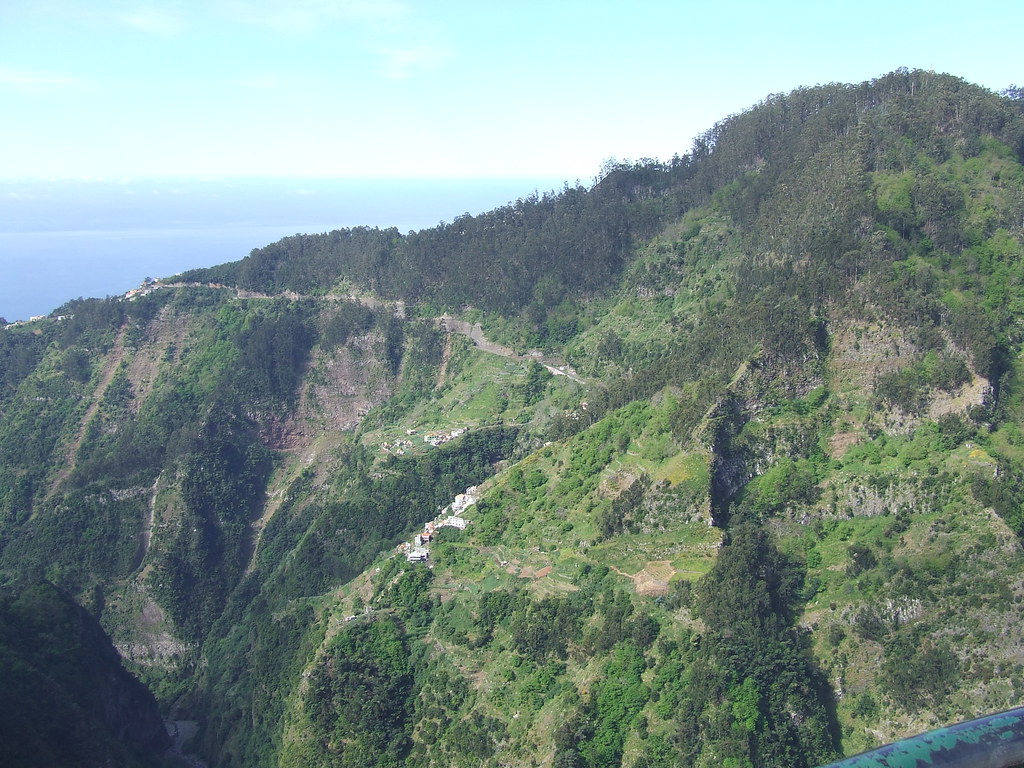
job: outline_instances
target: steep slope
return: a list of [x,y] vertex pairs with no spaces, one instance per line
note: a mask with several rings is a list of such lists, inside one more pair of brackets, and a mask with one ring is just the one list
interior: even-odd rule
[[[166,708],[200,719],[199,747],[212,765],[809,765],[914,731],[1019,703],[1024,475],[1020,308],[1024,290],[1024,115],[1021,102],[928,72],[898,72],[859,86],[828,85],[774,97],[718,125],[673,163],[610,167],[593,189],[566,190],[411,235],[362,229],[284,239],[240,262],[179,277],[132,301],[74,302],[55,319],[0,332],[0,516],[0,569],[44,574],[86,598]],[[467,530],[442,529],[425,564],[394,550],[475,485]]]
[[161,754],[171,744],[151,692],[124,670],[117,653],[95,619],[50,584],[34,584],[15,591],[6,590],[0,598],[0,744],[0,761],[9,766],[106,766],[110,764],[140,766],[161,765]]

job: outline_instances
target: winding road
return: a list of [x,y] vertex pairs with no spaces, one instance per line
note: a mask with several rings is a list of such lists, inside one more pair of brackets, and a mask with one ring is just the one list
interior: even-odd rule
[[[586,387],[589,383],[579,376],[574,369],[558,358],[547,357],[537,353],[522,355],[510,348],[486,339],[481,323],[470,323],[448,314],[433,318],[435,326],[450,333],[458,333],[470,339],[479,350],[518,361],[535,360],[555,376],[564,376]],[[404,318],[406,314],[405,301],[389,301],[365,295],[347,294],[327,294],[316,296],[287,291],[280,294],[268,294],[235,288],[237,298],[270,300],[277,299],[297,300],[316,299],[331,301],[354,301],[372,309],[391,309],[396,317]],[[152,289],[167,288],[202,287],[219,289],[231,287],[212,283],[159,283]]]
[[553,358],[547,358],[537,354],[520,355],[512,349],[488,340],[485,336],[481,324],[477,323],[472,324],[446,314],[434,319],[435,326],[450,333],[458,333],[464,335],[472,341],[477,348],[489,353],[516,360],[535,360],[555,376],[564,376],[582,385],[588,384],[573,369],[560,360]]

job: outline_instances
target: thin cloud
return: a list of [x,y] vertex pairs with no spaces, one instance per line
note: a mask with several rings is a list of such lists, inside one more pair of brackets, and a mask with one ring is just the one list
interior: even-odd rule
[[[448,49],[433,42],[417,42],[425,36],[430,37],[429,29],[404,0],[220,0],[215,10],[234,23],[263,27],[281,34],[296,35],[316,34],[331,26],[345,26],[355,34],[364,50],[377,57],[380,74],[388,79],[403,80],[420,72],[433,70],[450,56]],[[246,78],[234,84],[246,87],[277,87],[281,83],[261,78]]]
[[22,70],[13,68],[0,67],[0,85],[29,87],[50,86],[68,86],[77,85],[82,82],[77,78],[61,74]]
[[149,34],[167,37],[171,37],[180,34],[185,26],[184,18],[179,14],[166,8],[162,8],[151,6],[141,6],[132,10],[116,15],[117,20],[130,27]]
[[383,57],[384,63],[383,73],[388,79],[399,80],[408,78],[420,72],[434,70],[450,56],[449,51],[445,48],[433,45],[418,45],[401,48],[382,48],[377,52]]
[[280,88],[284,84],[284,80],[280,76],[272,74],[255,74],[253,75],[233,78],[227,81],[228,85],[255,90],[268,90]]
[[68,2],[68,0],[36,0],[31,10],[35,16],[49,20],[60,19],[91,27],[106,28],[112,24],[133,29],[151,35],[170,37],[178,35],[186,29],[194,10],[175,0],[166,0],[155,2],[143,0],[107,0],[97,3]]
[[219,6],[222,13],[235,21],[269,28],[277,31],[293,33],[304,33],[314,31],[326,24],[341,22],[352,22],[375,25],[395,22],[405,17],[409,10],[406,4],[397,0],[223,0]]

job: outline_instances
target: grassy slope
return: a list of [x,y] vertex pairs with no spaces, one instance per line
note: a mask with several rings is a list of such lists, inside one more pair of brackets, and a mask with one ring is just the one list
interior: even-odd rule
[[[815,656],[835,689],[843,752],[849,753],[948,721],[1017,704],[1022,666],[1016,647],[1023,561],[1017,536],[970,492],[975,476],[994,474],[996,455],[1017,456],[1015,420],[956,439],[943,434],[934,422],[942,412],[964,413],[983,389],[976,373],[959,397],[934,390],[920,415],[912,416],[879,402],[871,387],[878,374],[903,367],[919,355],[912,341],[891,343],[903,333],[887,316],[869,308],[862,319],[837,317],[831,327],[832,352],[824,364],[824,386],[803,401],[781,402],[771,393],[746,386],[747,400],[767,396],[739,437],[760,459],[754,474],[761,474],[786,454],[813,463],[814,491],[805,498],[785,500],[768,523],[783,551],[805,567],[806,579],[800,624],[810,632]],[[592,649],[537,669],[523,661],[510,636],[478,646],[479,595],[498,589],[524,589],[535,599],[574,591],[586,566],[610,567],[618,588],[659,621],[664,644],[647,652],[648,665],[666,664],[659,650],[685,640],[701,623],[666,595],[666,584],[697,578],[710,568],[721,533],[707,527],[710,458],[700,426],[693,442],[679,440],[668,423],[678,391],[668,390],[609,415],[579,435],[538,449],[489,481],[467,537],[435,548],[432,591],[442,600],[441,618],[415,633],[429,662],[428,681],[453,664],[474,692],[450,718],[457,721],[473,710],[502,720],[508,732],[488,760],[513,764],[547,763],[553,756],[554,732],[588,694],[608,656]],[[623,292],[593,305],[589,326],[568,348],[568,357],[582,372],[608,376],[665,343],[680,325],[730,299],[729,273],[743,254],[723,213],[696,211],[648,245],[625,279]],[[1019,167],[997,146],[968,162],[953,159],[938,170],[966,181],[970,189],[967,219],[972,222],[1006,195],[988,195],[996,181],[1017,190]],[[612,498],[641,475],[653,481],[637,529],[601,538],[597,522]],[[624,765],[672,732],[671,713],[653,700],[643,706],[647,735],[628,735]],[[420,719],[414,729],[414,755],[439,764],[464,759]],[[368,601],[375,569],[341,590],[325,609],[331,617],[347,614],[357,590]],[[938,658],[949,674],[924,681],[887,679],[900,664],[922,670]],[[892,180],[876,177],[876,195],[884,207]],[[315,752],[307,731],[292,727],[293,738]],[[1003,396],[1011,405],[1019,400],[1015,378]],[[302,695],[292,701],[294,722],[302,721]],[[373,566],[394,579],[386,559]],[[409,419],[419,429],[438,422]],[[612,333],[619,344],[600,347]],[[461,399],[474,403],[471,385]],[[656,673],[644,679],[656,689]]]

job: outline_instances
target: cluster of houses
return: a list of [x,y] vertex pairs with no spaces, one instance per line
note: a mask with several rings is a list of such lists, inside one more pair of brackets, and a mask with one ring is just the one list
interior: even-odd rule
[[436,535],[439,529],[445,527],[453,527],[463,531],[470,523],[461,515],[478,500],[478,490],[477,486],[471,486],[465,493],[457,495],[451,504],[444,508],[436,518],[426,523],[422,532],[414,536],[412,542],[405,542],[399,546],[398,550],[404,554],[409,562],[422,562],[429,559],[429,552],[428,545]]
[[[390,442],[385,441],[380,443],[380,452],[396,455],[403,455],[413,449],[413,442],[409,438],[417,433],[416,429],[406,429],[406,438],[400,438]],[[424,442],[435,447],[441,445],[461,436],[468,431],[468,427],[459,427],[447,432],[430,432],[425,434],[423,438]]]
[[159,287],[156,280],[150,277],[146,277],[138,288],[130,290],[123,295],[123,299],[131,301],[151,293]]
[[413,444],[410,440],[404,439],[397,439],[393,443],[383,442],[381,443],[380,450],[385,453],[396,455],[402,455],[413,448]]
[[463,435],[469,430],[465,427],[460,427],[448,432],[432,432],[424,435],[424,442],[434,446],[438,446]]
[[[4,325],[5,330],[21,326],[43,320],[48,319],[47,315],[35,315],[26,320],[15,321]],[[74,316],[72,315],[57,315],[49,319],[57,321],[64,321]]]

